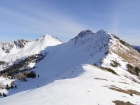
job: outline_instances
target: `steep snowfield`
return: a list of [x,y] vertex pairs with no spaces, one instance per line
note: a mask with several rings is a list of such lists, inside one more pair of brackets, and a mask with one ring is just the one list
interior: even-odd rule
[[[74,39],[73,37],[69,42],[60,44],[62,42],[55,43],[56,46],[48,45],[53,41],[46,43],[43,45],[41,43],[45,38],[43,37],[35,41],[30,43],[27,48],[20,49],[24,54],[20,52],[19,56],[23,56],[37,53],[45,48],[45,52],[47,52],[47,56],[43,60],[34,65],[38,68],[33,69],[40,78],[30,79],[26,82],[22,82],[17,79],[15,83],[17,84],[18,88],[14,90],[10,90],[6,98],[0,98],[0,105],[39,105],[43,104],[48,105],[116,105],[111,101],[118,100],[126,102],[128,101],[136,105],[140,105],[140,96],[134,94],[131,97],[129,94],[109,89],[115,87],[120,88],[124,90],[128,90],[131,89],[140,92],[140,80],[136,76],[132,75],[127,71],[126,66],[127,62],[122,58],[115,53],[113,53],[111,45],[117,43],[112,35],[105,31],[106,30],[101,30],[95,33],[89,30],[80,32]],[[111,73],[101,69],[93,65],[109,67],[116,71],[117,75]],[[111,60],[115,60],[122,65],[118,67],[110,67]],[[19,53],[16,49],[16,54]],[[41,49],[40,46],[43,46]],[[5,59],[9,58],[2,58]],[[12,55],[12,49],[11,52]]]

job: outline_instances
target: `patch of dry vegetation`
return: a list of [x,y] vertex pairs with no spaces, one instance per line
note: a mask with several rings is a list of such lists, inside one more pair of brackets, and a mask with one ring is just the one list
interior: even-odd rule
[[129,102],[124,102],[119,100],[116,100],[112,102],[116,104],[114,105],[135,105]]
[[111,65],[112,67],[116,67],[121,66],[117,61],[112,60]]
[[120,82],[118,83],[128,84],[130,84],[125,82]]
[[17,73],[17,79],[21,80],[26,81],[26,77],[23,73],[19,73],[18,75]]
[[105,70],[112,73],[113,74],[118,75],[113,69],[105,67],[101,67],[102,70]]
[[94,78],[98,80],[102,80],[109,81],[107,79],[99,78]]
[[140,58],[139,60],[140,56],[140,53],[137,52],[131,48],[129,48],[130,50],[125,49],[123,50],[120,48],[116,46],[114,46],[115,48],[114,50],[113,48],[111,49],[112,51],[113,52],[118,55],[118,56],[122,58],[126,61],[127,61],[131,64],[136,65],[134,66],[140,67],[140,64],[139,66]]
[[111,85],[111,87],[109,87],[109,89],[117,91],[123,93],[129,94],[130,93],[126,90],[119,88],[115,86]]
[[135,58],[125,53],[122,53],[118,52],[117,54],[121,57],[127,61],[131,62],[135,61]]
[[127,91],[136,95],[140,95],[140,92],[139,92],[135,90],[130,89],[128,90]]
[[125,75],[123,76],[131,80],[136,83],[140,84],[140,82],[135,79],[132,77]]
[[138,67],[133,67],[132,65],[128,64],[126,66],[129,72],[132,74],[139,76],[140,72],[140,68]]
[[128,94],[132,96],[134,95],[132,94],[139,95],[140,95],[140,92],[139,92],[135,90],[129,89],[130,90],[125,90],[120,88],[113,85],[112,84],[110,88],[109,86],[109,89],[123,93]]

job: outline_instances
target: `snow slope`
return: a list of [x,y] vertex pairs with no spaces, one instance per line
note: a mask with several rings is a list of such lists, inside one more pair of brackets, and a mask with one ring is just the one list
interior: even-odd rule
[[[111,90],[106,86],[116,85],[114,86],[120,87],[124,89],[130,89],[139,90],[140,86],[140,85],[133,82],[125,78],[114,75],[108,72],[103,71],[95,67],[85,64],[87,65],[81,65],[82,68],[76,68],[76,69],[73,74],[79,74],[79,69],[84,71],[80,75],[74,78],[69,79],[71,78],[63,79],[60,77],[66,75],[64,74],[58,77],[62,79],[58,80],[54,77],[51,79],[55,78],[55,82],[49,82],[48,77],[47,79],[48,74],[41,72],[40,75],[41,77],[34,80],[29,80],[28,82],[24,83],[17,81],[18,87],[16,90],[9,92],[9,96],[5,98],[1,98],[0,100],[0,104],[3,105],[39,105],[43,104],[48,105],[115,105],[111,102],[115,100],[120,100],[126,102],[128,101],[134,104],[139,105],[140,103],[139,96],[135,95],[133,97],[127,94]],[[101,78],[106,80],[99,80],[95,78]],[[129,84],[124,84],[126,82]]]
[[[22,82],[18,80],[15,81],[19,89],[10,90],[6,98],[0,98],[0,105],[39,105],[43,104],[48,105],[116,105],[112,101],[116,100],[120,100],[126,102],[128,101],[136,105],[140,105],[140,96],[133,93],[133,97],[128,94],[109,89],[112,87],[117,87],[126,90],[132,89],[140,92],[140,83],[139,85],[140,80],[134,75],[130,74],[127,70],[126,65],[128,62],[114,53],[117,47],[113,50],[112,46],[118,44],[124,48],[129,49],[118,42],[111,34],[104,30],[100,30],[95,33],[89,30],[85,31],[81,31],[76,37],[70,40],[69,42],[60,44],[55,46],[46,46],[45,51],[48,52],[47,56],[43,60],[36,64],[36,68],[34,70],[40,78],[30,79],[26,82]],[[100,66],[112,68],[118,75],[115,75],[100,68]],[[112,67],[110,64],[112,60],[116,60],[122,65],[117,67]],[[29,54],[36,53],[40,50],[39,47],[30,47],[38,50],[28,50],[26,53],[29,51]],[[39,42],[37,45],[33,44],[29,46],[40,46],[41,41],[41,37]],[[45,43],[44,45],[43,49],[45,47]]]
[[[20,58],[24,58],[31,55],[41,53],[42,50],[46,50],[44,49],[51,46],[54,46],[62,43],[62,42],[55,38],[54,38],[51,36],[47,34],[41,37],[42,38],[37,39],[34,41],[27,41],[25,42],[24,40],[24,44],[21,44],[25,46],[20,47],[18,46],[22,46],[18,44],[19,40],[17,41],[11,42],[13,43],[7,43],[9,44],[2,43],[0,47],[0,55],[1,53],[0,61],[5,61],[9,63],[9,65],[16,61],[17,60],[22,59]],[[8,53],[4,50],[2,49],[6,49],[10,51]],[[3,69],[1,66],[1,70]],[[9,46],[13,46],[11,47],[9,47]],[[7,46],[8,46],[7,48],[6,46]]]

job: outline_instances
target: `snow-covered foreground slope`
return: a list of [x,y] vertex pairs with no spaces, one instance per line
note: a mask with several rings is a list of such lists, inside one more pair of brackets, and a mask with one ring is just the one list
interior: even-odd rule
[[[24,48],[20,49],[20,57],[33,54],[39,53],[43,51],[47,52],[47,56],[41,61],[35,64],[36,68],[32,70],[34,70],[39,77],[32,79],[27,79],[27,82],[22,82],[18,80],[15,81],[18,87],[18,88],[14,90],[10,90],[6,98],[0,98],[0,105],[39,105],[43,104],[48,105],[104,105],[114,105],[113,101],[118,100],[126,102],[128,101],[136,105],[140,105],[140,81],[137,76],[130,74],[127,69],[126,65],[129,63],[133,65],[138,65],[138,63],[134,62],[133,59],[136,58],[138,62],[140,54],[128,46],[121,44],[119,40],[115,38],[112,34],[110,34],[104,30],[101,30],[95,33],[89,30],[80,32],[74,39],[73,37],[69,42],[60,44],[61,42],[59,41],[53,45],[49,46],[52,41],[47,43],[41,44],[41,43],[44,38],[40,38],[39,41],[37,40],[28,45],[26,50],[26,45]],[[8,62],[10,57],[14,60],[14,56],[10,56],[13,53],[18,55],[19,51],[15,50],[16,54],[10,50],[9,57],[9,58],[3,55],[3,61],[5,58]],[[117,75],[111,73],[104,69],[97,68],[101,66],[111,68]],[[118,55],[124,54],[129,55],[127,52],[131,53],[131,59],[127,61],[128,58]],[[112,61],[119,62],[117,63],[121,64],[115,67],[111,66]],[[133,96],[129,96],[132,92]],[[41,49],[40,46],[44,46]]]
[[[0,98],[0,104],[3,105],[39,105],[43,104],[48,105],[115,105],[112,101],[116,100],[120,100],[126,102],[128,101],[134,104],[140,105],[140,97],[136,95],[132,96],[129,95],[124,93],[115,91],[108,88],[109,86],[110,88],[112,84],[113,85],[126,90],[126,89],[130,89],[137,90],[140,88],[140,85],[133,82],[128,79],[114,75],[108,72],[102,70],[93,66],[85,64],[85,65],[78,66],[74,72],[72,73],[80,75],[74,78],[60,79],[56,79],[53,82],[49,83],[47,76],[50,75],[43,72],[39,72],[41,77],[33,80],[29,80],[28,82],[24,83],[17,81],[18,87],[19,88],[15,90],[8,94],[11,95],[5,98]],[[84,72],[80,74],[79,74],[79,70]],[[59,77],[64,76],[67,74],[61,74],[63,75],[57,77]],[[57,78],[56,77],[52,77],[55,78]],[[17,94],[12,94],[15,93]]]

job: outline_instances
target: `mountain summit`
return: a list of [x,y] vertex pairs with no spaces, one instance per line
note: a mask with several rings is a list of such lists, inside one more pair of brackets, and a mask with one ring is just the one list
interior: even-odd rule
[[45,48],[47,46],[51,46],[55,45],[59,43],[59,44],[62,43],[62,42],[55,38],[54,38],[50,35],[47,34],[43,36],[38,39],[37,39],[34,41],[29,41],[22,39],[20,41],[20,39],[16,41],[14,41],[10,43],[2,43],[1,41],[0,46],[1,51],[5,52],[6,53],[10,53],[11,50],[15,47],[17,49],[24,49],[22,48],[26,47],[32,43],[36,44],[40,44],[41,43],[40,47],[43,47],[41,46],[45,44]]
[[[100,30],[95,33],[90,30],[85,30],[80,32],[77,36],[66,43],[63,43],[59,40],[47,34],[34,41],[18,40],[11,43],[6,43],[8,44],[1,43],[1,51],[0,49],[1,56],[0,60],[3,61],[9,62],[13,62],[18,59],[29,56],[35,54],[39,54],[42,50],[46,51],[53,52],[53,57],[48,57],[52,59],[51,60],[56,57],[60,59],[64,59],[62,63],[62,67],[64,62],[74,61],[74,62],[70,64],[79,64],[79,60],[74,60],[75,57],[79,57],[81,64],[85,64],[83,63],[88,62],[91,64],[98,65],[96,66],[102,67],[100,66],[110,67],[112,62],[121,62],[123,63],[132,65],[134,67],[140,67],[139,63],[140,61],[140,53],[135,50],[128,44],[114,35],[109,33],[105,30]],[[70,60],[66,60],[62,57],[58,57],[64,55]],[[58,63],[55,59],[52,63]],[[76,56],[73,58],[74,57],[69,58],[69,56]],[[121,64],[120,64],[120,68],[123,65]],[[123,67],[122,68],[126,69],[128,68]],[[51,46],[55,46],[53,47],[51,48]],[[49,51],[51,49],[50,48],[53,50]],[[137,73],[132,72],[135,74]],[[108,63],[105,62],[108,61]],[[58,46],[55,45],[60,45]]]
[[20,59],[24,57],[30,56],[31,55],[40,53],[41,51],[50,46],[54,46],[62,43],[61,41],[47,34],[43,36],[38,39],[37,39],[33,41],[20,40],[14,41],[10,43],[0,43],[0,52],[1,56],[0,61],[13,62],[15,62],[15,60]]

